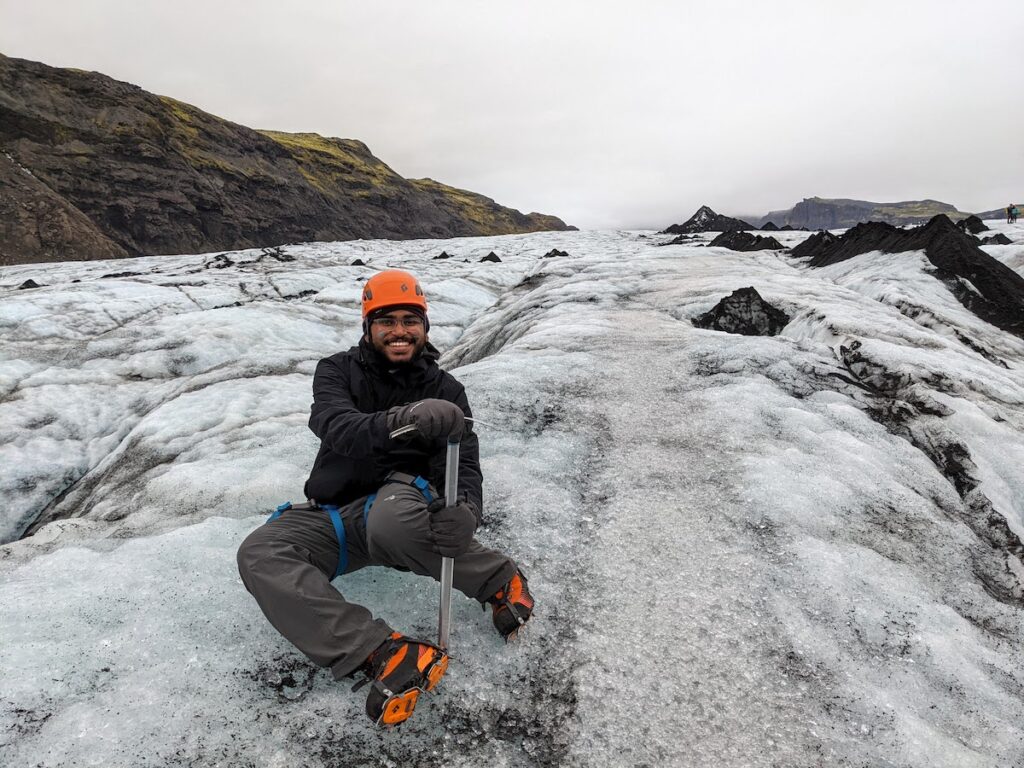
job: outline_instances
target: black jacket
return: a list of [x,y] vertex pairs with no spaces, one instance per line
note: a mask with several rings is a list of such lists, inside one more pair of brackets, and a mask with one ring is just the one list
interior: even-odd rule
[[[443,399],[457,404],[468,418],[472,415],[463,385],[437,365],[438,351],[428,343],[420,357],[409,365],[389,369],[388,364],[364,338],[358,346],[319,361],[314,375],[310,428],[321,440],[321,446],[305,488],[306,497],[321,503],[343,505],[378,490],[389,471],[396,470],[424,477],[442,494],[444,487],[446,441],[442,439],[390,439],[385,412],[390,408],[428,398]],[[480,469],[478,440],[469,422],[460,446],[458,490],[482,512],[482,475]]]

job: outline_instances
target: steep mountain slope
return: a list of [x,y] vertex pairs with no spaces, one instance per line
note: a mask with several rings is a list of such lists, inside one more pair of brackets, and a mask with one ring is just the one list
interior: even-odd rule
[[713,231],[720,232],[734,232],[754,229],[753,226],[744,221],[719,214],[708,206],[702,205],[688,220],[680,224],[674,224],[663,230],[660,234],[674,234],[681,235]]
[[[379,238],[445,237],[524,232],[546,228],[565,229],[566,225],[555,217],[523,214],[439,184],[414,183],[399,176],[359,141],[253,130],[219,118],[183,103],[101,75],[0,56],[0,150],[71,208],[79,210],[109,242],[96,244],[96,232],[78,220],[63,239],[79,258],[107,258],[122,250],[130,255],[210,251],[316,240]],[[7,264],[61,255],[62,248],[38,246],[36,231],[46,226],[4,185],[5,207],[22,210],[21,217],[3,229],[0,250]]]
[[473,192],[452,187],[430,179],[409,179],[412,185],[427,195],[438,208],[462,219],[472,235],[483,235],[502,232],[516,233],[575,230],[575,227],[565,225],[558,217],[537,213],[523,214],[516,210],[501,206],[491,199]]
[[80,211],[38,179],[33,173],[17,163],[10,155],[5,152],[0,154],[0,265],[88,259],[110,259],[127,257],[128,253],[105,235]]

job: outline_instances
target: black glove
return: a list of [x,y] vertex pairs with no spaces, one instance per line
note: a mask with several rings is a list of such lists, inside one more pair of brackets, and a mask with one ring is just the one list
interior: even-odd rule
[[452,402],[439,399],[426,399],[408,405],[393,407],[387,411],[387,425],[389,432],[408,426],[415,426],[418,433],[425,438],[448,438],[460,440],[465,430],[465,417],[461,408]]
[[474,504],[466,499],[459,499],[454,506],[447,506],[445,498],[438,498],[427,507],[429,525],[431,530],[434,545],[433,550],[444,557],[457,557],[465,553],[473,539],[479,520],[479,513]]

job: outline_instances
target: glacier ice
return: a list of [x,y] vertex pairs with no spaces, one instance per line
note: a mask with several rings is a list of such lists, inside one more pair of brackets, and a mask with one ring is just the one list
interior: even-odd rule
[[[651,233],[581,232],[440,241],[323,243],[288,246],[284,263],[257,250],[228,254],[231,266],[204,254],[0,269],[0,484],[5,500],[0,568],[0,760],[6,765],[723,765],[994,766],[1024,763],[1024,668],[1019,537],[1024,531],[1024,342],[977,319],[933,276],[921,254],[869,254],[816,271],[780,253],[736,254],[689,245],[660,248]],[[431,299],[431,336],[468,391],[480,428],[486,499],[481,538],[521,561],[540,604],[524,643],[506,649],[474,602],[456,599],[452,642],[456,658],[440,689],[401,730],[378,733],[362,713],[362,698],[305,660],[267,624],[237,578],[233,551],[281,500],[296,500],[318,444],[306,427],[313,364],[358,338],[358,285],[375,269],[395,266],[419,273]],[[406,574],[368,568],[335,584],[403,631],[430,637],[436,627],[436,585]],[[748,284],[792,317],[778,337],[742,337],[694,328],[689,320]],[[1024,246],[990,246],[986,250],[1019,270]],[[1020,242],[1024,226],[995,225]],[[37,516],[48,522],[18,541]],[[788,246],[808,235],[779,233]],[[43,288],[16,291],[30,277]],[[502,263],[478,263],[493,250]]]

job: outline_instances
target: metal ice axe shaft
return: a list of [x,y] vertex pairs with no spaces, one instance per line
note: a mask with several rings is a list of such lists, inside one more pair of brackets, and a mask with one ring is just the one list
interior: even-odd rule
[[[439,637],[438,646],[447,651],[451,624],[451,603],[454,563],[453,558],[443,556],[440,581],[441,585],[438,632]],[[445,480],[445,502],[447,506],[453,505],[457,497],[459,453],[460,442],[449,438],[447,445]],[[390,433],[390,437],[394,439],[417,431],[416,425],[406,425]]]
[[[439,638],[438,645],[441,649],[447,651],[451,626],[451,606],[454,565],[454,559],[450,557],[442,557],[441,577],[440,582],[441,586],[438,631]],[[446,505],[451,506],[455,504],[457,496],[460,444],[458,440],[449,439],[447,445],[445,479],[445,499]]]

